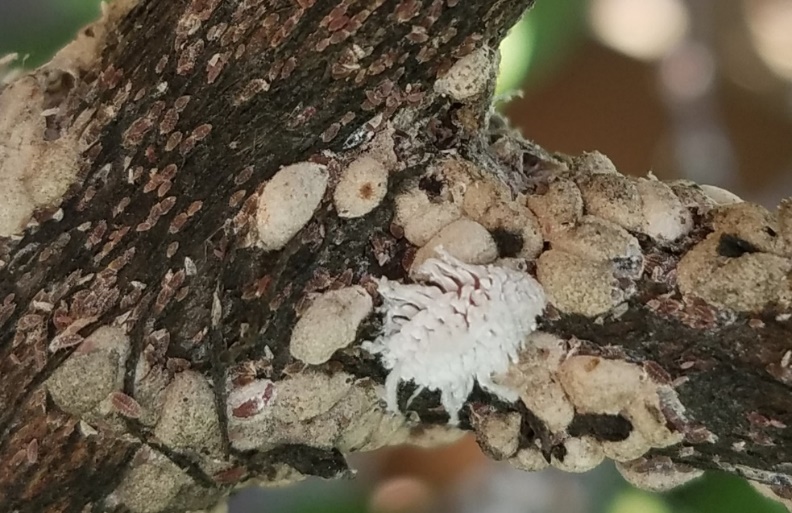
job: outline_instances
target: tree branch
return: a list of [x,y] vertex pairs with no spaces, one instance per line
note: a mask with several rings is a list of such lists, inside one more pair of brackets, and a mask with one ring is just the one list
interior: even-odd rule
[[342,454],[400,443],[420,443],[428,431],[473,430],[487,453],[531,471],[548,465],[579,472],[613,457],[629,481],[660,490],[695,477],[700,469],[719,468],[767,484],[778,497],[790,498],[788,429],[792,416],[789,388],[792,246],[792,206],[785,202],[777,215],[712,187],[622,177],[599,152],[575,157],[549,153],[522,138],[491,110],[498,43],[532,1],[374,0],[118,1],[49,64],[0,87],[0,371],[0,502],[7,511],[181,511],[209,507],[247,480],[282,482],[310,475],[337,477],[350,473]]

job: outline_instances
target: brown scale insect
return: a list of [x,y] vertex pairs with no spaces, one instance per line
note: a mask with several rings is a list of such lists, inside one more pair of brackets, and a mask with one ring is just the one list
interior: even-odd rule
[[174,105],[174,106],[178,112],[182,112],[190,101],[192,96],[188,95],[183,95],[175,100]]
[[319,26],[322,28],[328,28],[336,20],[346,16],[347,9],[347,5],[341,3],[335,7],[320,21]]
[[422,6],[422,2],[418,0],[402,0],[396,8],[393,14],[394,19],[398,23],[404,23],[417,16],[420,11]]
[[379,92],[379,90],[365,90],[364,93],[368,102],[372,107],[376,107],[380,105],[384,100],[384,95]]
[[430,29],[439,18],[442,12],[443,0],[434,0],[431,5],[425,17],[420,22],[421,26],[427,30]]
[[331,290],[335,290],[346,287],[349,287],[352,283],[354,275],[352,269],[346,269],[343,273],[336,278],[330,287]]
[[351,31],[345,30],[340,30],[332,33],[329,39],[331,44],[337,44],[342,42],[352,35]]
[[359,28],[368,18],[371,15],[372,11],[368,9],[362,9],[352,17],[351,22]]
[[37,314],[26,314],[20,318],[17,324],[17,331],[28,331],[38,327],[42,326],[44,320],[42,316]]
[[207,79],[207,84],[213,84],[219,76],[223,69],[226,63],[227,58],[224,53],[223,55],[216,53],[210,59],[207,63],[206,67]]
[[154,123],[149,117],[141,117],[134,121],[124,133],[123,136],[122,143],[126,149],[132,149],[140,144],[146,135],[154,125]]
[[172,186],[172,182],[168,180],[164,182],[157,188],[157,197],[161,198],[167,194],[170,190]]
[[350,17],[344,14],[344,15],[332,19],[327,25],[327,30],[331,32],[335,32],[344,28],[348,24],[351,19]]
[[159,117],[165,109],[166,104],[163,100],[159,100],[152,103],[146,115],[150,119],[154,119]]
[[222,485],[229,485],[241,482],[247,475],[247,469],[242,466],[236,466],[216,473],[212,475],[212,480],[216,483]]
[[437,49],[427,46],[422,46],[415,58],[417,62],[422,64],[431,61],[437,54]]
[[243,291],[242,298],[244,300],[249,300],[263,296],[266,292],[272,280],[271,276],[265,275],[245,287]]
[[110,394],[110,400],[114,410],[126,418],[137,419],[141,416],[142,408],[140,404],[132,397],[120,391],[115,391]]
[[338,80],[346,79],[356,73],[359,68],[359,65],[352,63],[336,62],[332,64],[330,69],[333,79]]
[[36,463],[38,461],[39,451],[39,444],[38,440],[34,438],[26,445],[25,452],[27,463],[31,465]]
[[185,286],[181,288],[180,288],[176,294],[174,298],[176,302],[180,302],[184,300],[187,296],[189,293],[189,286]]
[[407,39],[411,42],[417,44],[424,43],[429,40],[429,36],[425,27],[419,26],[413,26],[411,32],[406,35]]
[[91,185],[91,186],[87,187],[84,194],[80,200],[76,208],[77,212],[81,212],[85,210],[97,192],[95,187]]
[[205,337],[208,332],[208,328],[204,327],[204,328],[195,333],[189,340],[192,345],[197,345],[201,343]]
[[646,304],[647,308],[661,316],[668,318],[677,317],[684,307],[682,302],[666,296],[662,296],[649,300]]
[[158,209],[159,215],[166,215],[172,208],[176,202],[176,196],[169,196],[158,203]]
[[234,184],[238,186],[243,184],[248,181],[251,177],[253,173],[254,167],[252,166],[247,166],[235,176],[234,180]]
[[189,205],[186,211],[186,214],[190,217],[191,217],[201,209],[202,207],[203,202],[199,200],[196,200]]
[[340,121],[342,125],[346,125],[353,121],[355,117],[355,113],[349,111],[342,117]]
[[214,41],[221,37],[224,34],[228,27],[228,23],[222,22],[218,24],[211,27],[207,32],[206,37],[208,41]]
[[242,189],[233,193],[229,199],[229,207],[234,208],[238,206],[242,201],[245,197],[246,193],[246,190]]
[[124,211],[131,202],[131,197],[125,197],[112,209],[112,216],[115,217],[124,212]]
[[287,79],[293,72],[296,68],[297,64],[295,57],[289,57],[285,62],[282,68],[280,75],[280,79]]
[[241,91],[236,94],[234,100],[234,105],[239,105],[245,103],[251,99],[252,97],[261,92],[265,92],[269,90],[269,83],[265,80],[261,78],[251,80],[243,87]]
[[179,232],[184,225],[189,220],[189,216],[183,212],[178,214],[177,214],[171,222],[167,231],[171,234],[175,234]]
[[698,298],[690,298],[686,297],[684,313],[681,317],[683,323],[695,329],[706,329],[714,327],[717,323],[716,311],[704,301]]
[[199,39],[183,50],[179,56],[176,68],[176,73],[183,76],[192,72],[195,66],[197,58],[204,50],[205,44],[202,39]]
[[176,131],[171,134],[166,142],[164,149],[167,153],[173,150],[181,143],[183,136],[182,132]]
[[330,46],[330,38],[328,37],[329,38],[324,38],[318,41],[314,47],[314,50],[321,53],[322,52],[328,47]]
[[158,61],[156,66],[155,67],[155,71],[157,74],[161,74],[164,70],[169,60],[169,55],[164,53]]
[[334,139],[338,134],[341,127],[340,123],[332,123],[321,135],[321,139],[324,143],[328,143]]
[[159,124],[159,129],[160,133],[164,135],[172,132],[175,128],[179,120],[179,114],[175,108],[171,108],[166,111],[164,115]]
[[249,418],[260,412],[264,408],[268,406],[274,395],[274,386],[272,382],[264,380],[257,382],[252,382],[240,388],[233,390],[229,395],[229,404],[231,407],[231,416],[237,418]]
[[49,345],[49,351],[54,353],[62,349],[70,348],[79,345],[85,340],[81,335],[74,333],[65,333],[56,336]]
[[183,140],[179,146],[179,153],[183,156],[185,156],[193,150],[197,143],[197,140],[191,135]]

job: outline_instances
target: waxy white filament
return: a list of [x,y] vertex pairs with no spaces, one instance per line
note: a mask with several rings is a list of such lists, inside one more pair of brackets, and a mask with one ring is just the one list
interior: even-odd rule
[[397,390],[400,381],[413,381],[418,387],[416,394],[424,389],[440,390],[442,404],[449,415],[451,424],[458,424],[458,415],[477,379],[482,388],[510,402],[518,399],[517,393],[492,381],[492,374],[506,372],[510,362],[514,362],[528,335],[536,329],[536,319],[543,311],[547,301],[541,285],[526,273],[494,265],[467,265],[439,248],[440,258],[430,258],[419,267],[417,275],[422,277],[422,283],[404,284],[383,279],[379,282],[379,291],[384,301],[380,309],[384,316],[383,333],[373,342],[364,343],[364,349],[379,354],[384,367],[390,370],[386,380],[386,398],[389,411],[398,411]]

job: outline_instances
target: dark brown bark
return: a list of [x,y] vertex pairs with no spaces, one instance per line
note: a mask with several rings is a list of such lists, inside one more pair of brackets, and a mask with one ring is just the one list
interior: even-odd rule
[[[135,493],[118,491],[140,476],[134,472],[161,460],[182,470],[186,480],[158,512],[209,507],[232,486],[249,478],[283,479],[284,469],[328,478],[346,474],[346,462],[337,447],[285,438],[268,449],[238,450],[230,439],[227,383],[263,377],[278,383],[314,370],[329,376],[344,372],[358,379],[355,388],[384,383],[386,372],[357,342],[376,338],[382,322],[377,314],[363,322],[356,342],[316,369],[309,369],[290,355],[290,333],[312,294],[360,283],[370,291],[379,277],[405,281],[416,250],[394,223],[394,198],[414,186],[438,197],[453,186],[427,171],[451,155],[479,169],[478,176],[507,185],[512,193],[540,197],[557,176],[586,189],[587,165],[522,142],[507,158],[489,145],[515,136],[489,118],[491,85],[472,102],[435,94],[432,86],[457,60],[479,48],[494,48],[533,1],[370,0],[366,1],[204,0],[163,2],[140,0],[109,32],[100,60],[77,72],[63,71],[57,86],[44,91],[44,108],[58,107],[40,137],[49,141],[81,134],[86,145],[79,176],[57,207],[40,208],[22,235],[0,240],[0,511],[145,511],[125,501]],[[625,300],[619,315],[582,314],[551,306],[540,320],[540,330],[558,336],[579,353],[641,364],[653,382],[673,387],[686,411],[684,420],[671,411],[660,412],[671,431],[683,434],[684,441],[650,453],[690,467],[724,469],[787,488],[785,462],[791,461],[792,398],[787,353],[792,347],[789,305],[769,294],[748,305],[682,290],[675,277],[680,260],[713,233],[720,238],[718,258],[735,260],[752,253],[779,255],[781,270],[792,252],[786,245],[778,253],[748,241],[738,231],[717,227],[717,209],[685,201],[693,227],[674,243],[661,243],[635,229],[646,264],[639,278],[621,278]],[[307,161],[327,165],[332,189],[347,157],[390,121],[401,171],[391,174],[386,199],[368,215],[348,220],[337,215],[329,191],[309,223],[279,251],[267,251],[244,241],[254,235],[257,194],[282,166]],[[167,441],[148,419],[136,372],[141,358],[168,383],[189,368],[210,382],[221,439],[215,462]],[[52,398],[53,375],[92,332],[114,322],[126,329],[130,342],[121,389],[113,392],[107,420],[64,412]],[[525,406],[504,403],[476,388],[461,416],[461,427],[477,430],[483,446],[495,456],[509,457],[488,441],[482,418],[512,411],[521,415],[520,448],[540,445],[545,457],[564,460],[565,442]],[[578,412],[567,431],[571,435],[619,442],[634,428],[623,415]],[[422,424],[446,424],[435,393],[421,393],[412,405]],[[514,229],[490,228],[501,257],[517,256],[527,243]],[[547,233],[536,255],[555,244]],[[402,408],[412,390],[401,387]],[[63,349],[51,351],[53,340],[64,341]],[[698,189],[680,185],[677,194]]]

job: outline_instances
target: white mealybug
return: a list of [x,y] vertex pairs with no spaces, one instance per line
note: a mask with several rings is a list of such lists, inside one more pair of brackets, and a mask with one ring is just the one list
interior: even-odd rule
[[483,389],[511,403],[519,398],[517,392],[493,382],[492,374],[505,372],[511,362],[516,362],[518,353],[528,335],[536,329],[536,319],[543,311],[547,301],[541,285],[526,273],[494,265],[472,265],[463,263],[438,247],[439,258],[428,258],[416,271],[422,283],[404,284],[383,279],[379,283],[379,292],[384,300],[380,310],[384,315],[383,333],[374,341],[364,343],[362,348],[379,355],[384,367],[390,370],[385,383],[387,408],[398,413],[397,389],[400,381],[413,381],[418,387],[413,397],[423,389],[440,390],[442,404],[449,415],[451,424],[458,424],[459,412],[477,380]]

